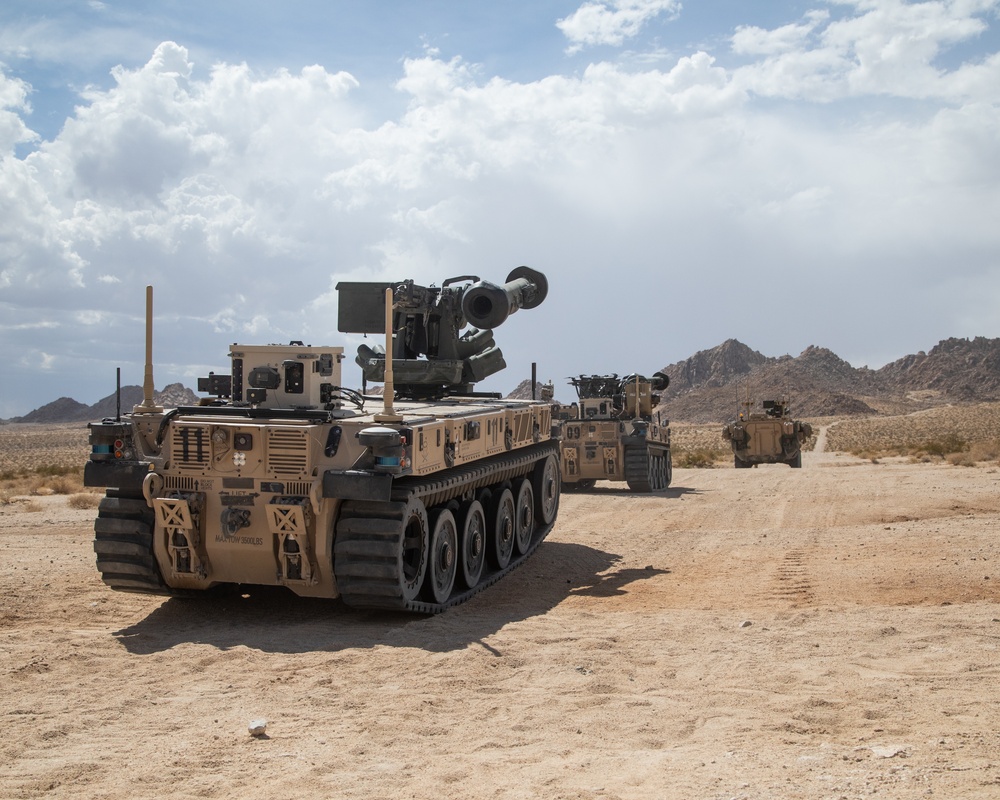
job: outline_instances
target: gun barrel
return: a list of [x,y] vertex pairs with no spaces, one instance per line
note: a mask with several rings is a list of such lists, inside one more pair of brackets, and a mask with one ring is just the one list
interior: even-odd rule
[[470,325],[483,329],[493,329],[503,323],[509,315],[521,308],[534,308],[541,304],[547,294],[547,280],[542,273],[524,266],[513,269],[502,287],[488,281],[480,281],[472,285],[466,290],[462,302],[463,313]]

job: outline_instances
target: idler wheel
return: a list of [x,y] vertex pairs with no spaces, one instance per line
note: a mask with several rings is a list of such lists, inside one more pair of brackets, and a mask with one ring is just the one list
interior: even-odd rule
[[532,478],[532,487],[534,491],[536,507],[536,513],[543,525],[549,525],[555,520],[558,509],[560,493],[561,473],[557,458],[554,454],[550,454],[535,466]]

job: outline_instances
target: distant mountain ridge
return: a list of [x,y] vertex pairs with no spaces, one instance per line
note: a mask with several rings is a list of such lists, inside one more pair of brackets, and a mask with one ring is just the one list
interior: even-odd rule
[[[855,368],[828,349],[811,345],[797,356],[768,357],[733,338],[712,349],[700,351],[684,360],[659,369],[670,377],[670,387],[662,393],[660,410],[676,422],[707,423],[723,422],[736,416],[741,400],[787,397],[793,414],[800,417],[899,414],[936,406],[1000,400],[1000,338],[947,338],[927,352],[908,355],[875,371],[867,367]],[[116,399],[114,393],[89,407],[65,396],[10,422],[39,423],[89,422],[116,416]],[[199,397],[190,389],[177,382],[154,394],[154,403],[168,408],[199,403]],[[121,389],[121,409],[124,414],[143,401],[143,391],[138,385]],[[517,399],[531,398],[530,380],[523,381],[507,397]],[[566,403],[575,398],[569,385],[554,386],[556,397]]]
[[662,393],[661,408],[672,420],[694,422],[719,422],[733,417],[745,397],[755,400],[784,396],[789,399],[793,415],[805,417],[892,414],[904,413],[938,405],[1000,400],[1000,340],[978,337],[971,339],[950,338],[942,341],[929,351],[906,356],[875,371],[867,367],[855,368],[826,348],[810,346],[798,356],[767,357],[734,339],[662,369],[670,378],[670,387]]
[[[5,421],[13,423],[28,423],[49,424],[71,422],[89,422],[117,416],[118,402],[115,393],[90,406],[85,405],[67,397],[60,398],[37,409],[22,417],[15,418]],[[168,408],[187,405],[196,405],[199,400],[198,395],[180,383],[166,385],[162,391],[154,392],[153,399],[155,404]],[[122,386],[120,406],[122,413],[130,413],[134,406],[142,403],[144,396],[142,386]]]

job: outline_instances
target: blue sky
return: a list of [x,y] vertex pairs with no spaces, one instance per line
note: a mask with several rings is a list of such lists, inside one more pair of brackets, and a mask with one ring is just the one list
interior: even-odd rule
[[[479,388],[507,391],[529,374],[531,362],[559,387],[578,372],[650,372],[733,337],[772,357],[823,345],[857,365],[878,366],[951,337],[1000,336],[1000,0],[789,2],[610,0],[509,2],[6,2],[0,6],[0,418],[10,418],[64,395],[89,404],[112,392],[117,365],[126,383],[141,383],[144,285],[156,287],[156,386],[226,369],[229,344],[300,340],[355,348],[359,341],[336,332],[336,282],[413,278],[427,284],[471,272],[496,281],[522,263],[547,273],[551,293],[541,308],[513,316],[495,335],[510,366]],[[351,364],[344,381],[357,386],[361,373]]]

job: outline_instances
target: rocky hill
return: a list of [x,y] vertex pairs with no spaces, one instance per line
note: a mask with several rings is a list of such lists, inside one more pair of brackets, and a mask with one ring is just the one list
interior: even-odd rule
[[[116,416],[118,409],[117,395],[111,394],[90,407],[67,397],[60,398],[37,409],[22,417],[12,419],[7,422],[47,424],[70,422],[88,422]],[[168,408],[186,405],[194,405],[198,403],[198,396],[190,389],[179,383],[166,385],[162,391],[154,392],[154,403]],[[122,413],[131,412],[132,408],[143,401],[143,388],[133,385],[121,387],[121,402],[120,406]]]
[[736,415],[741,400],[788,396],[794,415],[805,417],[896,414],[953,403],[969,403],[1000,399],[1000,339],[944,339],[929,352],[908,356],[879,369],[855,368],[826,348],[810,346],[798,356],[766,357],[734,339],[662,369],[672,380],[663,395],[661,408],[672,420],[690,422],[722,422]]

